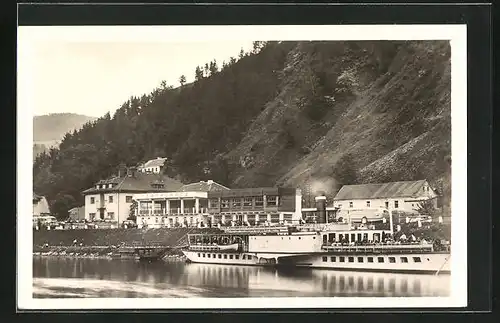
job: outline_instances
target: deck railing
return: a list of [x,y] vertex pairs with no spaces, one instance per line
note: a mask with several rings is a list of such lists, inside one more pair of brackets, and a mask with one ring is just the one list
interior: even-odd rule
[[353,252],[357,253],[366,252],[378,253],[386,251],[397,252],[430,252],[434,251],[433,244],[420,245],[422,244],[378,244],[376,245],[355,246],[329,245],[323,245],[321,249],[332,252]]

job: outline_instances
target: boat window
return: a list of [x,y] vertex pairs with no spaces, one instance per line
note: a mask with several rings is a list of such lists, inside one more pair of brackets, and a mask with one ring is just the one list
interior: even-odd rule
[[341,262],[345,262],[345,257],[341,256],[340,258],[339,256],[339,261]]
[[331,257],[331,262],[336,262],[336,257],[334,256]]
[[242,255],[242,259],[245,260],[246,259],[246,255]]
[[210,258],[212,256],[209,254],[207,254],[207,258]]
[[419,257],[413,257],[413,261],[416,263],[420,263],[421,262],[421,258]]
[[364,262],[364,258],[362,257],[358,257],[358,262],[363,263]]
[[233,259],[233,255],[229,255],[229,259]]
[[301,240],[301,237],[298,237],[299,240]]
[[229,208],[229,199],[222,199],[221,202],[221,207],[224,208]]
[[224,259],[227,259],[227,254],[224,254]]
[[220,254],[218,254],[218,258],[221,259],[222,257],[222,255]]
[[373,263],[373,257],[368,257],[367,260],[369,263]]
[[263,207],[263,196],[257,196],[259,197],[255,197],[255,207]]
[[389,257],[389,262],[391,263],[395,263],[395,257]]
[[402,263],[408,263],[408,258],[406,257],[402,257],[400,258]]
[[201,254],[200,253],[196,254],[199,256],[197,257],[201,257]]
[[327,258],[325,255],[323,258],[322,256],[322,261],[325,262],[327,262]]
[[204,253],[203,252],[202,257],[206,257],[206,254]]
[[382,257],[378,257],[378,263],[384,263],[384,258]]
[[214,254],[212,254],[212,258],[216,258],[216,255]]
[[354,262],[354,257],[348,257],[348,261],[350,262]]
[[238,260],[239,260],[239,255],[235,255],[235,259]]

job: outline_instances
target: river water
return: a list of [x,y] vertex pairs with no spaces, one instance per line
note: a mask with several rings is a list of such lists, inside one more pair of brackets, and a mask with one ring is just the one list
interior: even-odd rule
[[450,275],[429,275],[353,272],[326,270],[296,269],[280,269],[244,266],[231,266],[200,264],[188,264],[181,262],[157,262],[147,263],[127,260],[90,259],[34,257],[33,262],[34,289],[33,296],[37,298],[114,297],[128,298],[139,297],[292,297],[299,296],[303,297],[362,296],[374,297],[387,296],[397,297],[440,296],[449,296]]

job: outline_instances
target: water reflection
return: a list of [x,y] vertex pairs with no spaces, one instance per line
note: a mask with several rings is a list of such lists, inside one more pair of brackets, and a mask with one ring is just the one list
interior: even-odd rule
[[372,273],[301,269],[278,269],[257,267],[153,262],[147,263],[119,260],[55,258],[33,258],[34,286],[34,297],[256,297],[319,296],[325,297],[338,296],[391,296],[395,297],[426,296],[447,296],[449,292],[449,275],[420,275]]

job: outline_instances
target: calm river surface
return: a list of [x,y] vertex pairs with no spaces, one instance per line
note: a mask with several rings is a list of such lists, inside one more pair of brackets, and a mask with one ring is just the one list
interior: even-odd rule
[[288,270],[241,266],[230,266],[199,264],[187,264],[180,262],[164,262],[144,263],[130,260],[86,259],[33,257],[34,297],[39,298],[109,297],[272,297],[317,296],[321,297],[342,296],[367,296],[371,297],[382,296],[406,297],[413,296],[449,296],[450,275],[423,275],[355,272],[324,270],[298,269]]

